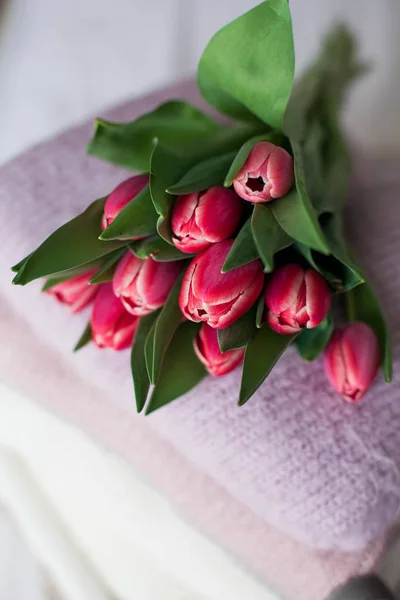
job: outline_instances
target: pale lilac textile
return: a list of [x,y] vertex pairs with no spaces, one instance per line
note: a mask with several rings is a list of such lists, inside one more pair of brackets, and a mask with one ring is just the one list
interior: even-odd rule
[[[361,405],[356,407],[345,405],[328,387],[319,362],[305,366],[293,351],[286,354],[265,384],[248,404],[240,409],[235,407],[240,375],[236,372],[217,381],[208,378],[193,392],[150,417],[147,422],[198,469],[217,481],[231,496],[264,520],[311,547],[328,549],[359,550],[383,533],[400,513],[400,419],[399,378],[395,370],[395,380],[391,387],[379,382]],[[0,196],[2,251],[0,260],[1,293],[17,313],[23,314],[41,339],[61,353],[72,372],[79,372],[87,382],[103,389],[117,410],[128,411],[133,421],[135,417],[128,358],[124,352],[118,355],[91,347],[74,356],[70,350],[85,324],[85,316],[71,317],[49,297],[39,297],[40,284],[20,288],[10,287],[8,267],[27,253],[51,231],[94,199],[110,191],[121,178],[122,172],[85,156],[84,147],[90,135],[90,125],[85,125],[34,149],[2,168],[0,175]],[[352,199],[348,221],[355,247],[377,286],[393,329],[395,354],[398,358],[400,281],[397,259],[400,252],[400,211],[398,205],[400,178],[395,171],[390,183],[382,176],[385,165],[367,163]],[[154,106],[171,95],[198,101],[190,84],[157,94],[113,111],[106,116],[120,120],[132,118]]]

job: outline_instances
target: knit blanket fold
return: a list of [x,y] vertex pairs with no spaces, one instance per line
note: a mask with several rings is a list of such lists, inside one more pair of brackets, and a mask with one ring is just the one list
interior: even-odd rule
[[[360,551],[385,533],[400,513],[400,415],[398,362],[400,329],[400,281],[397,257],[400,252],[400,211],[398,201],[400,178],[395,165],[362,160],[358,166],[347,217],[347,225],[354,248],[380,294],[393,334],[395,378],[391,386],[386,386],[380,378],[360,406],[350,406],[341,401],[326,383],[320,360],[305,366],[295,351],[288,351],[251,401],[240,409],[235,405],[240,376],[238,371],[217,380],[208,378],[186,396],[146,418],[146,425],[180,454],[197,470],[213,480],[232,498],[264,522],[310,548],[325,550]],[[0,178],[0,225],[3,243],[0,258],[0,296],[17,315],[22,315],[38,339],[61,357],[73,377],[77,374],[93,389],[106,395],[115,414],[123,411],[134,424],[144,417],[136,415],[129,366],[126,356],[88,346],[75,356],[70,351],[87,322],[87,314],[72,317],[50,297],[39,294],[40,282],[24,288],[10,286],[10,268],[55,228],[85,208],[90,201],[111,191],[124,175],[122,171],[85,155],[85,146],[90,136],[90,124],[85,124],[31,150],[2,168]],[[180,97],[200,105],[194,86],[190,82],[123,106],[101,116],[120,121],[132,119],[170,97]],[[37,367],[45,371],[52,366],[45,363]]]

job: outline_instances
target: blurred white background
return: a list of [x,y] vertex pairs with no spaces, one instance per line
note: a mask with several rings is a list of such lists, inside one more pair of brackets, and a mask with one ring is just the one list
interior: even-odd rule
[[[223,24],[256,4],[254,0],[9,0],[3,10],[0,33],[0,162],[4,162],[29,146],[118,102],[144,93],[194,72],[196,63],[209,37]],[[400,110],[400,3],[395,0],[291,0],[299,70],[317,50],[321,36],[333,20],[348,20],[358,33],[363,55],[374,69],[368,77],[358,83],[351,97],[346,117],[346,123],[351,133],[365,148],[377,154],[387,154],[399,148]],[[0,510],[0,600],[41,600],[53,597],[48,580],[26,550],[23,531],[18,535],[11,516]],[[197,594],[180,591],[173,598],[200,598]],[[50,435],[43,429],[41,443],[51,449]],[[1,392],[3,402],[13,402],[6,389]],[[4,486],[0,490],[0,503],[6,504]],[[211,593],[201,598],[219,598]],[[5,473],[4,462],[0,467],[0,475]],[[221,567],[221,578],[229,572]],[[148,594],[140,598],[157,598]],[[273,598],[265,593],[260,598]],[[243,589],[243,598],[249,597]]]

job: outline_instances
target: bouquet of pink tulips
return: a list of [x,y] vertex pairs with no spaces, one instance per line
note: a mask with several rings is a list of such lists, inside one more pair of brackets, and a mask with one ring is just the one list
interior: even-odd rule
[[[131,363],[137,409],[151,412],[187,392],[206,375],[222,376],[244,363],[238,404],[244,404],[264,381],[283,352],[294,343],[303,359],[311,361],[324,351],[324,365],[329,382],[348,401],[357,403],[372,383],[381,365],[386,381],[391,379],[391,351],[386,323],[376,297],[354,259],[342,232],[341,211],[346,199],[350,167],[348,151],[340,128],[339,110],[346,87],[359,70],[351,35],[341,26],[327,38],[320,56],[300,79],[294,83],[294,45],[288,0],[267,0],[226,26],[211,39],[198,66],[198,88],[209,104],[231,119],[230,124],[220,124],[193,106],[178,100],[169,101],[131,123],[114,123],[97,120],[88,153],[136,172],[105,197],[92,203],[87,210],[52,234],[42,245],[14,267],[16,284],[24,285],[37,278],[47,278],[43,289],[76,313],[91,304],[90,321],[75,349],[93,341],[98,347],[119,350],[131,347]],[[331,304],[344,298],[345,325],[335,330]]]

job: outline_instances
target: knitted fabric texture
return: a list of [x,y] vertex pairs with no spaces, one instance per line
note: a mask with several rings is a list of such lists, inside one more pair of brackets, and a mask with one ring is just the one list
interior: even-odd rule
[[[382,299],[392,329],[395,357],[395,381],[390,387],[380,379],[359,407],[346,405],[328,386],[320,361],[305,366],[294,350],[286,353],[254,398],[243,409],[236,406],[240,377],[239,371],[217,380],[208,378],[189,394],[148,418],[148,424],[167,440],[197,468],[215,480],[238,501],[264,520],[311,547],[326,549],[359,550],[383,533],[400,513],[400,426],[399,377],[397,371],[400,325],[397,307],[400,299],[400,280],[396,258],[400,250],[398,197],[400,180],[395,170],[391,180],[383,177],[383,165],[366,162],[349,206],[347,222],[353,244]],[[1,292],[17,313],[23,314],[40,338],[59,351],[74,371],[109,395],[116,407],[129,412],[132,419],[140,419],[135,412],[128,356],[90,347],[75,356],[70,351],[87,320],[87,315],[72,317],[51,298],[39,295],[40,283],[21,288],[11,287],[9,268],[58,226],[81,210],[94,199],[111,191],[124,175],[121,171],[84,155],[85,144],[90,136],[90,126],[86,124],[34,149],[1,169],[0,203],[3,246],[0,260]],[[119,121],[133,118],[171,96],[182,97],[199,103],[192,85],[184,85],[113,111],[105,116]]]

